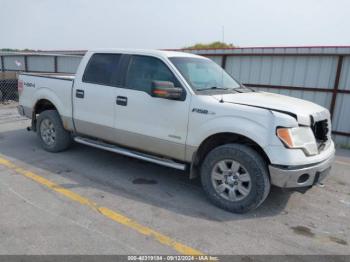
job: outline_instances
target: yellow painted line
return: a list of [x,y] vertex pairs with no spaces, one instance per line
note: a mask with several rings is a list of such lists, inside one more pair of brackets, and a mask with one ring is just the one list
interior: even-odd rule
[[350,166],[350,163],[342,161],[340,161],[336,160],[335,163],[343,165]]
[[4,166],[46,187],[70,199],[83,205],[85,205],[98,212],[104,216],[139,233],[150,237],[162,244],[168,246],[172,248],[181,254],[186,255],[204,255],[200,251],[187,246],[169,237],[146,226],[144,226],[133,220],[121,214],[106,207],[99,206],[98,204],[74,192],[64,188],[57,184],[51,181],[32,172],[19,167],[10,161],[1,157],[0,158],[0,165]]

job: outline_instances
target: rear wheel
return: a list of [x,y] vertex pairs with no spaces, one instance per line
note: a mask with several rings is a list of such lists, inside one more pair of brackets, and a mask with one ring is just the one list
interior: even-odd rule
[[209,198],[214,204],[226,210],[236,213],[244,213],[256,208],[265,200],[270,190],[270,182],[265,162],[259,154],[251,148],[245,145],[237,144],[228,144],[218,147],[209,152],[202,164],[201,171],[201,179],[203,187]]
[[65,130],[62,124],[61,118],[56,110],[48,110],[42,112],[39,116],[37,120],[37,128],[36,128],[38,136],[41,142],[42,147],[46,150],[52,152],[58,152],[62,151],[66,149],[71,145],[72,141],[71,134]]

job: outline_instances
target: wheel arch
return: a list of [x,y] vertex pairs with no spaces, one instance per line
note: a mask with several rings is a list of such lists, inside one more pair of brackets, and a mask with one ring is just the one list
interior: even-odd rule
[[44,98],[40,98],[42,99],[37,100],[33,108],[32,117],[32,130],[35,131],[36,131],[36,126],[37,116],[44,111],[49,110],[55,110],[59,113],[58,109],[57,108],[53,102],[48,99]]
[[229,132],[222,132],[213,134],[204,139],[192,157],[190,176],[190,178],[194,178],[198,176],[199,172],[199,168],[202,162],[208,153],[213,149],[219,146],[230,143],[237,143],[244,144],[252,148],[260,154],[263,158],[267,164],[271,163],[270,159],[264,150],[257,142],[250,138],[241,134]]

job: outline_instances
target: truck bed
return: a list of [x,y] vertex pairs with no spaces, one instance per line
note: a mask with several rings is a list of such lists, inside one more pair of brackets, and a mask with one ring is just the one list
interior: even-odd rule
[[72,93],[73,81],[76,76],[72,74],[52,73],[22,73],[18,75],[18,80],[23,82],[23,89],[20,94],[19,100],[19,104],[27,111],[29,111],[35,107],[35,103],[41,100],[47,100],[51,102],[57,109],[60,113],[63,120],[68,119],[72,119]]

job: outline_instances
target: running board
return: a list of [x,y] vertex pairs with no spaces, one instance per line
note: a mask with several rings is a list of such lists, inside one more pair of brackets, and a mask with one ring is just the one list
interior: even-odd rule
[[169,159],[162,158],[155,156],[139,152],[124,148],[114,145],[103,142],[90,139],[81,137],[75,137],[74,140],[75,142],[86,145],[101,149],[112,152],[127,156],[146,161],[165,166],[181,170],[185,170],[186,169],[186,165],[181,163],[176,162]]

